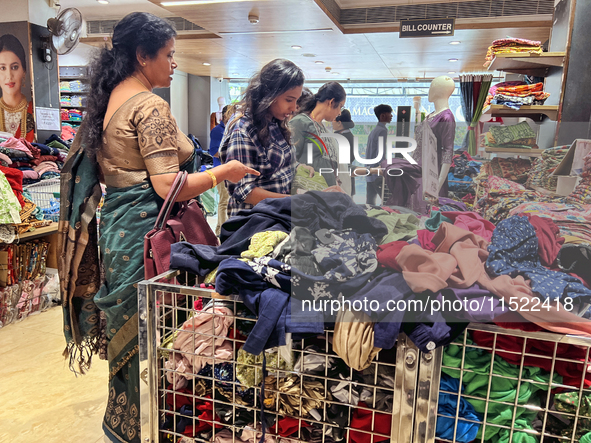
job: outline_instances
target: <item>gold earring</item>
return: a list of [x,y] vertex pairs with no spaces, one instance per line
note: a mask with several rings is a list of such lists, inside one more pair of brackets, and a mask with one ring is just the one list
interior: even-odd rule
[[143,66],[146,66],[146,63],[144,61]]

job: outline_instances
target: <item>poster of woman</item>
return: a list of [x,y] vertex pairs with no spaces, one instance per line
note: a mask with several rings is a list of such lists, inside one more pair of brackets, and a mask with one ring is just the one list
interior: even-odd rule
[[[1,92],[0,103],[0,131],[10,134],[16,138],[24,138],[31,143],[35,138],[35,129],[33,103],[31,97],[30,79],[27,69],[27,61],[29,57],[29,51],[24,48],[29,48],[28,39],[16,38],[15,33],[5,33],[8,24],[3,24],[0,28],[0,88]],[[24,35],[28,36],[27,28],[25,23]]]

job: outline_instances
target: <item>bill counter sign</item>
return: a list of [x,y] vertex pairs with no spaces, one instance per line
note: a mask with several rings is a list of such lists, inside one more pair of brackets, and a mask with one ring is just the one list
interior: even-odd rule
[[455,28],[455,18],[445,18],[443,19],[430,19],[408,20],[404,20],[400,21],[400,28],[399,37],[402,38],[428,37],[443,36],[453,36]]

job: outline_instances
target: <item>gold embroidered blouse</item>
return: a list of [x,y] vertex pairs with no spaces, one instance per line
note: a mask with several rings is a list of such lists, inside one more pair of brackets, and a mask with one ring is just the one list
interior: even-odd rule
[[103,132],[103,145],[97,155],[97,159],[103,173],[104,181],[107,186],[119,188],[137,185],[152,175],[178,172],[180,167],[192,154],[194,146],[187,136],[180,131],[166,101],[153,93],[145,92],[136,95],[128,100],[114,113]]

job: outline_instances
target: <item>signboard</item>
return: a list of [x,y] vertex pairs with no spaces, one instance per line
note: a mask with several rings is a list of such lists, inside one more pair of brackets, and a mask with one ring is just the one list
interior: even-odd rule
[[60,112],[59,108],[55,108],[35,107],[36,119],[36,126],[38,130],[61,131],[61,125]]
[[423,195],[423,199],[431,203],[438,200],[439,176],[437,157],[437,139],[429,125],[425,123],[426,124],[422,124],[420,130],[423,131],[421,140],[422,142],[422,173]]
[[455,18],[443,18],[441,19],[429,19],[407,20],[400,20],[400,26],[399,37],[402,38],[429,37],[440,36],[454,36]]

